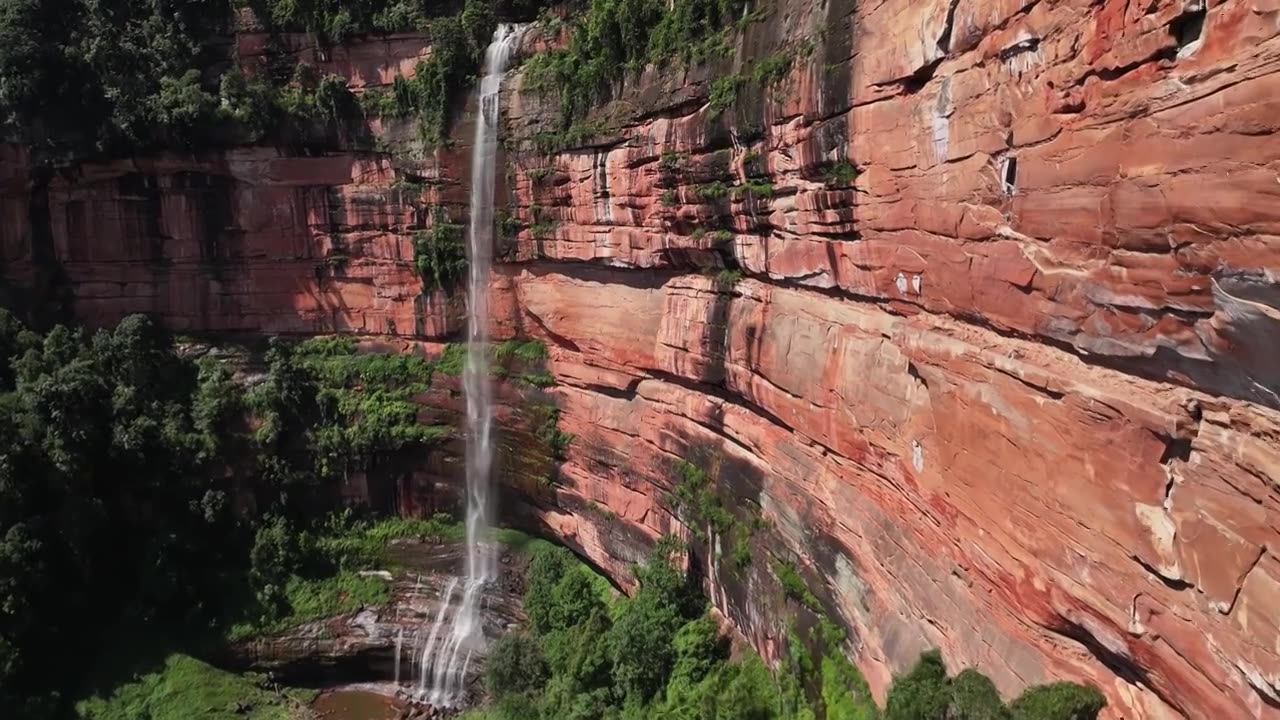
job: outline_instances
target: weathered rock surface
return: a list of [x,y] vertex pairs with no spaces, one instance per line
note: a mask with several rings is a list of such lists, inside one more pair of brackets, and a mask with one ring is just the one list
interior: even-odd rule
[[[492,282],[495,331],[543,337],[551,348],[561,428],[576,436],[553,484],[543,487],[547,458],[512,474],[527,512],[626,583],[629,566],[661,532],[686,532],[668,504],[674,458],[703,458],[742,508],[757,510],[774,528],[744,572],[708,567],[713,598],[765,655],[775,654],[784,632],[767,602],[771,556],[796,558],[828,610],[853,631],[849,648],[878,693],[925,648],[939,646],[952,666],[977,665],[1009,696],[1029,684],[1063,678],[1095,683],[1109,696],[1109,718],[1280,718],[1280,214],[1280,4],[1276,0],[1039,2],[777,0],[765,21],[747,26],[736,56],[712,68],[646,70],[590,118],[603,132],[552,155],[533,150],[535,134],[558,130],[557,101],[526,90],[514,72],[506,99],[512,212],[524,225]],[[457,330],[457,298],[423,295],[412,268],[411,233],[427,225],[425,207],[462,202],[466,147],[405,165],[375,152],[301,157],[257,147],[206,158],[143,158],[88,167],[33,183],[20,149],[0,148],[0,240],[6,281],[31,285],[41,257],[55,257],[83,319],[98,324],[148,310],[181,330],[312,333],[338,330],[426,339]],[[321,58],[358,85],[382,82],[426,51],[408,37]],[[745,83],[735,106],[717,115],[705,102],[711,81],[779,52],[792,58],[786,78],[767,89]],[[395,178],[426,179],[406,201]],[[504,450],[515,460],[530,438],[510,436]]]
[[[833,608],[855,632],[853,648],[878,690],[923,650],[940,646],[951,663],[982,666],[1005,692],[1061,676],[1096,683],[1107,692],[1118,717],[1163,717],[1177,710],[1195,717],[1263,716],[1276,671],[1276,625],[1249,611],[1250,603],[1273,604],[1278,569],[1266,551],[1276,540],[1279,421],[1271,411],[1094,367],[1068,354],[928,313],[907,317],[811,291],[746,280],[727,290],[707,278],[675,275],[636,285],[628,272],[584,267],[521,269],[515,281],[526,329],[559,339],[551,364],[562,381],[562,427],[578,435],[560,477],[574,491],[657,535],[675,526],[662,497],[675,483],[674,458],[720,457],[719,480],[770,520],[792,554],[805,560]],[[744,633],[761,643],[786,632],[745,593],[725,608]],[[627,557],[592,530],[579,527],[580,543],[588,553]]]
[[[655,535],[673,526],[666,500],[675,457],[721,457],[720,480],[769,518],[855,636],[852,649],[878,692],[922,650],[936,645],[955,666],[978,665],[1006,692],[1061,676],[1096,683],[1109,695],[1111,717],[1280,717],[1280,654],[1274,549],[1278,543],[1280,246],[1276,241],[1279,4],[1104,3],[834,2],[778,2],[769,21],[751,26],[726,72],[750,73],[752,61],[816,38],[813,49],[795,54],[787,78],[767,91],[747,85],[734,108],[718,117],[705,102],[707,71],[661,76],[651,69],[596,116],[607,128],[585,146],[547,157],[531,151],[515,159],[520,212],[542,228],[522,233],[514,254],[534,265],[510,269],[494,286],[515,295],[499,325],[552,341],[566,429],[578,435],[560,475],[568,488]],[[762,649],[782,632],[744,591],[716,598]],[[509,106],[516,136],[542,132],[555,103],[521,90],[517,79]],[[584,516],[563,523],[589,553],[613,557],[603,524]],[[844,159],[860,170],[848,188],[829,172]],[[750,281],[688,275],[737,266]]]
[[[461,543],[431,544],[397,540],[388,553],[395,570],[379,571],[391,585],[391,601],[383,606],[361,608],[345,614],[308,623],[277,633],[230,645],[222,661],[234,666],[270,671],[287,681],[308,683],[361,680],[396,683],[413,695],[423,682],[423,665],[430,673],[429,652],[435,621],[443,619],[439,632],[449,632],[464,588],[457,575],[465,553]],[[502,547],[503,562],[499,579],[486,588],[481,623],[485,636],[492,639],[525,622],[521,601],[526,559]],[[472,672],[467,680],[469,684],[479,675]]]

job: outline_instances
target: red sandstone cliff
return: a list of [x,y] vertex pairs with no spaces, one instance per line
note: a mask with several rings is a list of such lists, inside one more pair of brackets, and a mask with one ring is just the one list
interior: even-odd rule
[[[779,542],[754,552],[795,555],[819,595],[852,631],[850,649],[878,692],[926,647],[939,646],[953,666],[978,665],[1007,693],[1059,677],[1097,683],[1116,718],[1280,718],[1280,210],[1280,2],[1214,1],[1202,15],[1182,0],[1037,2],[780,0],[768,21],[747,28],[736,57],[719,66],[631,79],[595,117],[609,129],[584,145],[549,156],[531,150],[533,134],[554,127],[556,103],[510,81],[507,102],[513,204],[528,224],[493,282],[498,331],[547,339],[565,429],[577,435],[540,517],[619,577],[649,537],[679,526],[666,502],[674,457],[719,457],[718,480],[770,521]],[[466,148],[422,160],[341,151],[310,158],[254,147],[206,158],[145,158],[58,174],[47,187],[49,228],[31,227],[33,201],[20,155],[9,149],[0,168],[0,238],[7,279],[19,285],[32,277],[33,242],[47,236],[84,319],[98,324],[146,310],[185,330],[444,336],[456,326],[446,298],[421,296],[408,240],[433,202],[460,203]],[[760,594],[770,568],[757,561],[739,579],[710,574],[716,602],[766,654],[785,631]],[[777,87],[744,89],[734,107],[717,116],[706,103],[709,81],[816,37]],[[389,56],[351,74],[385,79],[384,66],[423,49],[348,48],[346,57]],[[773,188],[705,198],[703,184],[742,184],[766,176]],[[824,172],[845,159],[861,170],[850,188],[827,182]],[[397,176],[427,179],[425,191],[391,190]],[[725,262],[742,266],[746,280],[712,277]]]

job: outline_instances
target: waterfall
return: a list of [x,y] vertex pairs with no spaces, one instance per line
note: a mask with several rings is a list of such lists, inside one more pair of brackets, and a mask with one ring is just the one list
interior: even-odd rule
[[397,686],[400,680],[403,639],[403,628],[399,629],[396,637],[395,646],[394,671],[394,681]]
[[441,656],[436,647],[441,629],[445,621],[453,594],[458,582],[458,578],[452,578],[441,597],[436,616],[421,652],[421,660],[418,665],[419,669],[418,693],[420,697],[427,693],[427,680],[430,673],[434,679],[433,668]]
[[492,381],[489,373],[488,342],[488,287],[492,256],[494,213],[493,200],[501,81],[519,34],[514,26],[500,23],[486,51],[479,90],[472,159],[470,217],[467,252],[469,271],[467,290],[467,357],[463,377],[466,407],[465,446],[466,505],[466,556],[464,592],[447,631],[441,629],[458,580],[450,582],[423,650],[418,686],[419,695],[435,706],[455,706],[464,695],[466,673],[477,650],[485,649],[480,605],[486,584],[497,577],[496,559],[492,545],[487,543],[492,505],[490,495],[492,460]]

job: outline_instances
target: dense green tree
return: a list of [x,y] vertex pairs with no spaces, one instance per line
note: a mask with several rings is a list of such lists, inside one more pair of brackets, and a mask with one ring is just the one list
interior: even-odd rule
[[907,674],[896,679],[888,694],[885,714],[886,720],[946,720],[950,699],[950,688],[945,666],[940,653],[935,650],[924,654]]
[[517,632],[502,636],[485,659],[485,679],[488,690],[496,696],[530,691],[540,689],[548,678],[547,666],[539,640],[525,633]]
[[655,589],[642,587],[636,596],[624,602],[610,631],[607,640],[613,664],[612,674],[615,687],[623,696],[643,703],[648,701],[662,689],[674,663],[673,639],[684,620],[675,608],[675,603]]
[[1011,717],[1010,712],[1005,706],[993,682],[987,677],[973,668],[967,668],[956,675],[951,682],[951,702],[949,720],[1007,720]]
[[196,435],[197,451],[201,461],[212,461],[218,458],[230,440],[235,429],[244,419],[243,398],[239,387],[234,381],[232,372],[226,365],[211,358],[203,358],[198,365],[197,388],[192,403],[192,419]]
[[274,614],[282,611],[285,601],[285,590],[288,579],[301,569],[304,559],[304,555],[298,534],[284,518],[276,516],[265,520],[258,529],[250,553],[250,576],[257,591],[258,600],[266,611]]
[[728,644],[720,634],[720,628],[711,616],[704,616],[688,622],[677,631],[673,639],[673,648],[675,655],[675,661],[668,686],[668,693],[676,692],[683,687],[691,687],[701,682],[713,672],[718,665],[728,658]]
[[552,602],[550,623],[552,630],[562,630],[572,628],[595,614],[604,612],[604,606],[595,583],[586,571],[574,567],[575,571],[567,572],[556,585],[552,592]]
[[556,628],[554,617],[556,613],[554,594],[556,586],[569,570],[572,556],[564,548],[540,547],[536,548],[530,562],[528,572],[528,584],[524,599],[524,606],[532,629],[539,634],[549,633]]
[[1030,688],[1011,704],[1011,709],[1014,720],[1095,720],[1106,704],[1105,698],[1097,689],[1066,682],[1057,682]]

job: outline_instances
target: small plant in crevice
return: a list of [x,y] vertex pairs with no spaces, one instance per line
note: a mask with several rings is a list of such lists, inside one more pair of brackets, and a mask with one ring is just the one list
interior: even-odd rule
[[823,610],[821,603],[805,582],[795,564],[787,560],[775,560],[772,564],[773,571],[787,597],[798,602],[815,613],[822,614]]
[[757,531],[761,527],[758,523],[743,521],[726,507],[715,477],[716,470],[709,472],[701,467],[685,460],[677,460],[674,465],[673,487],[665,500],[686,524],[693,535],[704,542],[711,543],[719,540],[722,547],[727,547],[733,567],[740,572],[748,569],[752,560],[752,542]]
[[568,149],[582,146],[594,138],[608,133],[612,130],[602,122],[577,122],[560,132],[539,132],[532,137],[531,143],[535,151],[549,155]]
[[529,225],[529,232],[532,238],[539,241],[547,239],[551,236],[557,225],[556,220],[547,213],[542,206],[535,204],[529,207],[529,215],[531,222]]
[[719,286],[726,288],[732,288],[738,284],[743,278],[743,272],[739,269],[731,269],[727,268],[719,271],[716,277],[716,281]]
[[718,180],[698,186],[695,192],[696,196],[705,201],[713,201],[723,199],[730,195],[732,188],[722,181]]
[[513,338],[499,343],[493,350],[494,360],[503,361],[513,358],[526,363],[540,363],[549,357],[546,345],[543,341],[535,338],[529,339]]
[[573,434],[565,432],[559,429],[560,409],[553,404],[538,404],[532,408],[535,430],[535,434],[548,450],[552,457],[559,460],[567,459],[567,451],[574,438]]
[[454,287],[465,274],[467,265],[463,226],[450,222],[447,214],[442,207],[437,207],[433,214],[433,223],[429,229],[416,233],[414,237],[414,263],[425,289],[446,289]]
[[520,381],[534,388],[544,389],[552,387],[556,384],[555,378],[547,371],[534,372],[526,373],[520,376]]
[[708,100],[713,120],[737,102],[738,93],[747,81],[746,77],[739,75],[728,75],[716,79],[711,85]]
[[670,207],[678,204],[678,191],[674,189],[668,189],[663,191],[660,197],[660,202],[662,205]]
[[[516,239],[523,224],[519,218],[509,208],[500,208],[495,211],[494,224],[495,237],[508,243]],[[506,251],[509,252],[514,248],[507,244]]]
[[534,184],[541,183],[555,174],[556,170],[555,166],[546,166],[528,170],[526,174]]
[[751,79],[757,84],[763,87],[768,88],[784,79],[790,70],[792,63],[792,57],[790,53],[784,52],[776,52],[755,62],[752,68]]
[[734,238],[734,233],[729,230],[722,229],[711,232],[708,236],[712,247],[716,249],[728,249]]
[[860,173],[854,164],[846,160],[842,160],[824,169],[822,175],[823,182],[829,187],[838,188],[843,188],[851,186]]
[[759,198],[772,198],[775,192],[774,184],[769,179],[749,178],[746,182],[733,188],[733,197],[737,199],[747,196],[751,196]]

